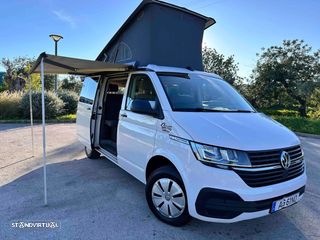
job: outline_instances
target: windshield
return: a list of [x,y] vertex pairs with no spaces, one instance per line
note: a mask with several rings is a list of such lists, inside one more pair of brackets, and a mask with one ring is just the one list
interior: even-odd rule
[[158,73],[158,76],[163,86],[173,111],[189,111],[236,112],[254,112],[254,110],[248,102],[230,85],[226,81],[212,77],[199,74],[176,74]]

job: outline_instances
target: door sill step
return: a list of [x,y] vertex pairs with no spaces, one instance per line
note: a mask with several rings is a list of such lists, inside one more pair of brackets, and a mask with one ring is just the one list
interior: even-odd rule
[[117,156],[110,152],[104,149],[99,146],[96,149],[96,150],[108,159],[112,161],[113,162],[118,163]]

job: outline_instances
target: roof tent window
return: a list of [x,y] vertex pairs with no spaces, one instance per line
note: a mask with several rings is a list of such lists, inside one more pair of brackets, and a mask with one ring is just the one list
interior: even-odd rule
[[108,55],[107,63],[108,62],[115,62],[115,57],[116,59],[118,45],[116,45],[116,47],[115,45],[111,51],[110,55]]
[[118,47],[118,52],[116,57],[116,61],[119,62],[129,60],[133,59],[132,58],[132,53],[130,47],[124,42],[120,42],[119,46]]
[[121,42],[115,46],[111,51],[111,53],[109,57],[107,53],[105,56],[106,56],[105,61],[108,62],[120,62],[127,61],[132,59],[132,52],[129,46],[124,42]]

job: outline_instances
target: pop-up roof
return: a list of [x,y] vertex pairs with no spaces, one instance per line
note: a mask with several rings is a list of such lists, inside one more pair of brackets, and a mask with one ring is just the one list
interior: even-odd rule
[[121,63],[136,62],[138,66],[145,66],[149,64],[153,64],[176,67],[188,67],[198,70],[203,70],[202,59],[202,40],[204,30],[214,24],[215,20],[184,8],[160,1],[156,0],[144,0],[131,15],[122,26],[102,51],[97,58],[98,61],[103,61],[113,63]]

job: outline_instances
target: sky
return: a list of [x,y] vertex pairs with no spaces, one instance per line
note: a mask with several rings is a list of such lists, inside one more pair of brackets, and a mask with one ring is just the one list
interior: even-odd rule
[[[61,34],[64,38],[59,42],[58,55],[90,59],[95,59],[103,48],[141,1],[137,0],[79,0],[75,1],[67,0],[12,0],[0,2],[0,58],[13,58],[19,56],[37,57],[41,52],[54,53],[54,43],[49,37],[50,33]],[[204,38],[204,44],[227,56],[234,55],[235,59],[239,64],[239,76],[248,77],[255,65],[257,59],[256,54],[260,52],[262,47],[267,47],[281,44],[284,39],[302,39],[315,49],[320,49],[320,0],[306,0],[302,1],[292,0],[173,0],[166,0],[168,2],[185,7],[215,19],[217,23],[205,31]],[[5,69],[0,65],[0,72]]]

